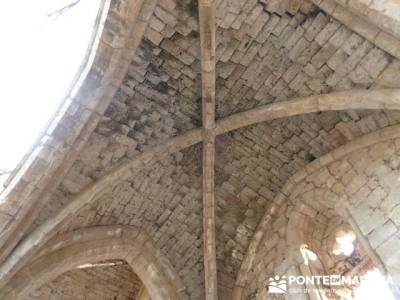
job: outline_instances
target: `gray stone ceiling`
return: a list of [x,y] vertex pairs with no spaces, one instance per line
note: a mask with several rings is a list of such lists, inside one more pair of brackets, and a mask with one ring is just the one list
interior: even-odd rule
[[[220,0],[217,10],[217,78],[216,91],[217,117],[221,118],[266,104],[299,97],[352,89],[371,89],[394,86],[390,74],[400,69],[400,61],[313,6],[293,14],[285,13],[280,15],[273,13],[260,1],[230,1]],[[196,1],[159,0],[149,26],[123,82],[79,157],[36,221],[36,225],[41,224],[90,183],[95,181],[118,163],[170,138],[201,125],[201,90],[199,28]],[[359,136],[399,122],[400,114],[388,111],[349,111],[310,114],[251,126],[217,137],[216,181],[217,217],[217,252],[220,289],[230,290],[256,225],[273,198],[289,177],[309,162]],[[134,177],[122,182],[108,194],[101,195],[93,205],[85,207],[76,218],[69,221],[68,229],[91,225],[128,224],[144,228],[170,260],[182,278],[192,299],[203,299],[203,282],[201,184],[201,147],[196,145],[135,173]]]

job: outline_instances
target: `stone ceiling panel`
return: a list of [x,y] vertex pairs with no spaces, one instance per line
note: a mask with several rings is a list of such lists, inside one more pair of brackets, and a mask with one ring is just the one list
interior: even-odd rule
[[[261,1],[232,1],[222,0],[218,2],[217,15],[217,113],[218,118],[265,104],[294,97],[357,88],[377,88],[398,86],[396,73],[400,70],[400,62],[325,14],[313,6],[302,7],[294,16],[287,13],[280,15],[270,13]],[[152,145],[201,125],[201,85],[197,1],[160,0],[145,35],[121,87],[75,163],[36,222],[38,224],[67,203],[72,195],[79,193],[84,187],[101,177],[112,167],[125,159],[129,159]]]
[[65,227],[64,231],[96,225],[131,225],[144,230],[151,237],[155,244],[168,258],[182,279],[187,288],[191,299],[203,299],[203,289],[197,288],[204,283],[202,252],[202,210],[201,177],[201,146],[195,146],[173,155],[151,166],[137,172],[137,174],[128,181],[121,182],[110,192],[100,196],[92,205],[86,207]]
[[131,64],[122,85],[117,92],[99,124],[91,135],[85,147],[61,184],[53,194],[51,200],[35,222],[39,224],[66,204],[72,196],[80,192],[84,187],[98,179],[113,167],[124,160],[131,158],[155,144],[159,144],[171,137],[179,135],[192,128],[201,126],[201,91],[200,52],[198,26],[197,1],[193,0],[186,1],[160,0],[151,19],[150,24]]
[[332,112],[316,113],[279,120],[247,127],[224,135],[217,138],[216,177],[216,197],[218,205],[217,216],[217,256],[219,263],[219,280],[222,287],[230,291],[235,281],[236,275],[255,229],[264,213],[276,194],[291,176],[315,159],[352,140],[363,135],[400,122],[400,113],[387,111],[351,111],[347,112]]
[[[262,105],[296,97],[321,94],[339,90],[399,87],[400,62],[371,43],[313,6],[304,6],[294,13],[271,14],[262,1],[219,0],[217,10],[216,89],[217,119]],[[41,224],[67,203],[87,185],[97,180],[114,166],[170,138],[201,125],[201,88],[199,30],[196,0],[160,0],[122,85],[77,160],[36,221],[36,225]],[[255,125],[226,134],[217,139],[216,179],[217,211],[217,249],[220,286],[230,289],[255,227],[268,204],[290,176],[311,161],[354,138],[400,121],[399,114],[384,111],[374,112],[358,111],[312,114]],[[203,284],[202,237],[201,164],[200,146],[194,146],[139,172],[128,181],[123,181],[108,194],[103,195],[91,206],[84,209],[70,224],[69,229],[92,225],[120,224],[137,226],[144,229],[171,261],[187,287],[192,299],[202,299],[204,290],[197,288]]]
[[217,111],[220,118],[234,113],[247,110],[265,104],[297,97],[327,93],[334,91],[353,89],[364,89],[381,87],[374,83],[379,76],[393,64],[399,65],[399,61],[324,13],[314,6],[310,6],[292,15],[287,13],[280,15],[269,12],[261,1],[221,1],[217,12],[218,18],[217,45]]

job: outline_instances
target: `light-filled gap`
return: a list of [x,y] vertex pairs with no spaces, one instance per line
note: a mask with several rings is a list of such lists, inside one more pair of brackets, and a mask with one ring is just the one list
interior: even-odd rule
[[40,0],[36,1],[22,0],[2,1],[0,12],[0,32],[2,39],[2,47],[0,47],[0,136],[1,140],[0,149],[0,181],[1,185],[27,152],[56,111],[64,98],[74,78],[83,62],[90,43],[97,15],[99,11],[101,0]]

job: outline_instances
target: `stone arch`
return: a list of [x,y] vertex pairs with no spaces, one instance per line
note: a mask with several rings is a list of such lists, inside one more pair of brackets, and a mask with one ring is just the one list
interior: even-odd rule
[[[0,281],[5,281],[37,251],[67,219],[85,205],[93,201],[95,197],[122,180],[130,177],[133,173],[162,159],[169,155],[200,142],[203,138],[201,129],[193,129],[180,136],[169,139],[162,144],[145,151],[129,161],[126,161],[86,188],[58,213],[46,222],[38,227],[18,245],[0,268]],[[308,113],[352,109],[381,109],[400,110],[400,89],[386,89],[384,90],[361,90],[338,92],[322,95],[311,96],[265,105],[242,113],[238,113],[216,122],[216,135],[221,134],[258,123]],[[386,134],[391,135],[395,129],[383,131],[384,135],[376,139],[386,138]],[[307,168],[312,168],[315,164],[311,163]],[[254,250],[250,244],[250,253]],[[245,257],[244,265],[248,264]],[[347,149],[346,146],[338,149]],[[321,159],[327,159],[328,155]],[[361,138],[361,142],[366,139]]]
[[145,232],[130,226],[99,226],[73,231],[57,236],[48,242],[37,254],[32,263],[21,269],[1,291],[1,299],[23,299],[28,293],[65,272],[73,269],[83,264],[113,259],[121,259],[126,261],[142,281],[152,299],[188,299],[185,288],[178,275],[168,260],[154,245]]
[[[291,268],[286,271],[294,275],[310,276],[317,275],[349,274],[361,276],[367,274],[370,270],[378,269],[382,275],[397,275],[387,270],[386,266],[359,227],[348,208],[351,204],[351,196],[338,194],[325,187],[319,187],[300,194],[293,190],[294,197],[287,200],[292,203],[288,207],[287,213],[288,221],[286,229],[286,241],[287,265],[292,264]],[[352,230],[356,237],[353,252],[347,256],[334,254],[333,249],[335,234],[338,229]],[[324,292],[318,289],[325,286],[317,284],[304,284],[308,289],[308,296],[312,299],[325,299]],[[398,292],[398,287],[387,282],[395,296]],[[354,293],[356,286],[347,286],[347,293]],[[376,227],[382,226],[377,222]]]
[[[384,264],[364,236],[357,225],[348,209],[350,200],[347,195],[339,195],[326,188],[316,188],[305,193],[305,194],[296,196],[296,202],[292,201],[293,206],[292,210],[288,213],[288,217],[289,221],[287,226],[286,237],[286,242],[291,251],[296,252],[302,245],[307,245],[313,247],[313,239],[314,237],[312,232],[318,224],[316,225],[315,220],[319,218],[318,214],[323,214],[323,217],[329,216],[330,218],[335,217],[339,219],[349,227],[351,227],[361,245],[362,249],[371,259],[376,267],[384,274],[388,272]],[[301,254],[297,251],[299,259]]]
[[[365,235],[372,230],[363,228],[359,218],[354,217],[358,211],[350,201],[353,197],[350,190],[356,186],[344,189],[336,184],[344,174],[336,174],[328,168],[344,159],[353,155],[353,160],[363,155],[362,151],[374,151],[375,157],[380,158],[384,155],[388,156],[387,151],[394,157],[399,154],[397,150],[400,135],[399,126],[392,126],[361,137],[315,160],[290,178],[275,198],[271,207],[266,213],[258,225],[238,274],[232,299],[242,299],[243,291],[248,283],[248,277],[265,234],[269,228],[281,223],[278,218],[284,214],[288,227],[286,241],[284,246],[298,247],[302,241],[306,240],[306,233],[302,233],[298,228],[305,219],[300,217],[297,221],[287,221],[295,219],[288,212],[288,205],[294,207],[301,211],[308,208],[302,208],[303,202],[296,202],[302,193],[313,190],[320,198],[324,197],[332,200],[325,206],[331,208],[352,226],[363,247],[374,262],[383,272],[392,275],[395,281],[399,279],[399,271],[396,262],[397,256],[390,257],[388,246],[378,246],[373,239],[379,239],[379,233],[385,225],[386,219],[382,218],[372,220],[368,219],[369,223],[376,225],[376,234],[372,233],[371,239],[368,240]],[[378,173],[381,162],[376,164],[371,162],[370,173],[374,172],[374,167]],[[289,265],[290,260],[294,261],[297,258],[293,256],[283,264]],[[371,218],[378,218],[383,216],[378,212],[377,216],[372,214]],[[317,187],[311,186],[310,182],[318,182]],[[361,166],[366,161],[359,161],[357,166]],[[334,172],[339,172],[341,166],[335,166],[339,169]],[[395,230],[395,226],[389,229]],[[325,181],[325,177],[329,179]]]
[[400,89],[383,89],[381,90],[357,90],[338,92],[327,94],[308,96],[261,106],[244,112],[235,114],[225,118],[217,122],[216,133],[218,135],[226,133],[230,131],[248,126],[261,122],[269,121],[280,118],[286,118],[294,116],[316,112],[365,109],[374,110],[379,109],[400,110]]
[[[289,222],[288,221],[286,241],[289,247],[298,249],[303,244],[311,245],[311,235],[310,233],[312,224],[312,217],[315,212],[324,211],[325,213],[331,211],[339,212],[336,207],[340,205],[340,201],[343,201],[336,194],[326,189],[319,189],[321,188],[309,191],[304,194],[299,196],[293,204],[293,209],[288,216]],[[309,204],[313,206],[313,211],[309,210]],[[348,216],[341,215],[342,219]]]
[[[42,232],[41,231],[38,235],[40,236],[41,235],[46,234]],[[49,235],[53,233],[54,231],[53,227],[51,230],[53,231],[49,234]],[[43,239],[45,240],[47,238]],[[103,183],[104,183],[104,182],[103,181]],[[88,199],[88,201],[89,201],[89,200]],[[57,223],[57,225],[58,225],[58,224]],[[49,236],[49,238],[50,238],[50,237]],[[28,242],[28,244],[29,244],[29,243]],[[17,250],[17,252],[18,252],[18,251]],[[44,241],[43,241],[43,242],[44,242]]]

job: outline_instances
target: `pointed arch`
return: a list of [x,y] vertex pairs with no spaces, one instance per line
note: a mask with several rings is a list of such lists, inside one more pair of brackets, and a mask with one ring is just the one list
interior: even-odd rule
[[0,292],[1,299],[24,299],[32,291],[60,275],[81,265],[105,260],[118,259],[124,260],[128,263],[144,284],[152,300],[181,299],[188,299],[185,288],[178,275],[169,261],[156,247],[148,235],[143,231],[131,226],[96,226],[70,232],[57,236],[48,242],[37,254],[31,263],[27,265],[14,275],[7,285]]

